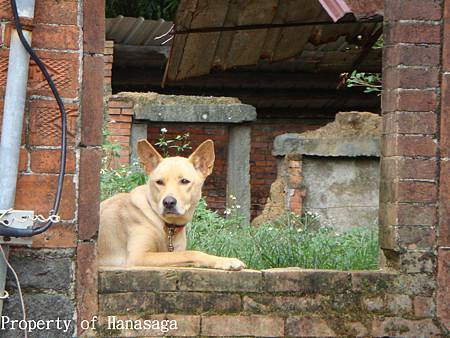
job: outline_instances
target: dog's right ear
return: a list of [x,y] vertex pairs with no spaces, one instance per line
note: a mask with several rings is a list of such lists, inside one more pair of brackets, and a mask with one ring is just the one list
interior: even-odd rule
[[137,148],[138,154],[140,161],[142,167],[147,174],[151,173],[163,159],[163,158],[153,146],[145,139],[140,139],[137,144]]

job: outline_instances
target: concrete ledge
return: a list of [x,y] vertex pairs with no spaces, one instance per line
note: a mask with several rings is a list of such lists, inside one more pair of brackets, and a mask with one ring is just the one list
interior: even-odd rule
[[337,157],[339,156],[352,157],[365,156],[380,157],[380,137],[358,137],[336,138],[310,138],[297,134],[290,133],[277,136],[274,141],[274,145],[272,153],[275,156],[284,156],[290,153],[294,153],[313,156]]
[[[126,320],[177,319],[178,325],[176,331],[162,332],[149,329],[141,330],[119,329],[115,331],[105,331],[100,327],[98,331],[103,336],[133,336],[137,337],[158,336],[250,336],[267,337],[290,336],[302,337],[367,336],[403,336],[408,337],[433,336],[440,331],[433,321],[434,311],[432,300],[433,290],[429,276],[424,274],[420,279],[416,273],[412,276],[388,271],[344,271],[303,269],[294,267],[259,271],[247,270],[236,272],[190,268],[133,268],[129,269],[99,268],[99,316],[103,323],[112,316]],[[389,323],[401,323],[401,327],[391,327]],[[431,307],[428,312],[424,306],[429,303]],[[405,281],[405,276],[413,279]]]
[[239,123],[252,121],[256,120],[256,111],[254,107],[249,105],[243,104],[238,100],[234,98],[222,97],[208,97],[194,96],[172,95],[165,95],[154,93],[130,93],[124,92],[113,96],[110,100],[131,100],[134,104],[134,119],[139,120],[162,122],[221,123]]

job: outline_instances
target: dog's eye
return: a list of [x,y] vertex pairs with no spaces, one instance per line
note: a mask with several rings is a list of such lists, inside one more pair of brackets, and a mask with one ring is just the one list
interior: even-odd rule
[[182,180],[181,178],[181,183],[187,185],[185,184],[189,184],[191,182],[187,179],[183,178]]
[[164,185],[164,184],[163,180],[157,180],[155,183],[158,185]]

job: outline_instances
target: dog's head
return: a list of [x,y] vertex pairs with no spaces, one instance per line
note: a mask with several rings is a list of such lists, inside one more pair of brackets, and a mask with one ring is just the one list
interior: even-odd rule
[[150,205],[155,212],[167,223],[180,224],[185,224],[191,220],[196,206],[201,196],[201,190],[206,177],[211,174],[215,158],[213,141],[209,140],[202,143],[188,158],[182,157],[173,157],[163,158],[151,144],[147,140],[143,139],[138,141],[137,149],[141,164],[149,178],[148,183],[150,187],[149,199]]

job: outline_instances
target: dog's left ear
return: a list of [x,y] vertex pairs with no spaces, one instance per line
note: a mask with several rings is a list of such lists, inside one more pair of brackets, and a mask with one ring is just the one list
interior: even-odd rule
[[198,171],[205,177],[209,176],[212,172],[215,158],[214,149],[214,144],[212,140],[206,140],[190,155],[189,159],[193,164],[197,171]]

